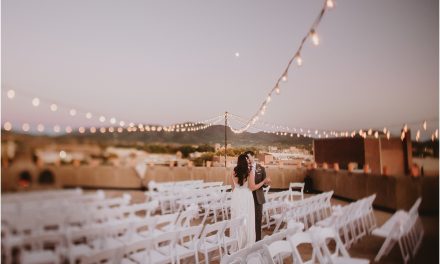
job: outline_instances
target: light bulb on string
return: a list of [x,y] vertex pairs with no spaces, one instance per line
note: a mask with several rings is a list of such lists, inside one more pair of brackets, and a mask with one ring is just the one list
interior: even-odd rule
[[7,132],[8,131],[12,130],[12,124],[9,122],[5,122],[4,124],[4,128]]
[[51,104],[50,106],[50,110],[54,112],[57,111],[58,107],[56,104]]
[[78,112],[74,109],[71,109],[69,112],[71,116],[75,116],[77,113]]
[[387,133],[387,129],[388,128],[384,127],[383,132],[385,135]]
[[91,134],[96,133],[96,128],[95,127],[91,127],[90,130],[90,132],[93,133]]
[[333,8],[334,7],[334,3],[333,0],[327,0],[326,2],[326,6],[329,8]]
[[388,131],[386,135],[388,140],[390,139],[390,132]]
[[33,98],[32,101],[32,105],[36,107],[39,106],[40,102],[39,98]]
[[123,132],[123,128],[122,127],[118,127],[117,131],[119,132],[117,133],[122,133]]
[[436,139],[438,139],[439,135],[439,131],[437,128],[435,131],[435,135],[434,133]]
[[99,131],[102,133],[105,133],[106,132],[106,128],[105,127],[101,127]]
[[85,132],[85,128],[84,127],[80,127],[78,130],[80,134],[86,133]]
[[416,134],[416,140],[418,143],[420,136],[420,130],[418,130]]
[[120,121],[119,124],[122,128],[125,124],[125,122],[124,121]]
[[423,125],[422,125],[424,130],[426,131],[427,129],[427,123],[426,119],[423,123]]
[[371,136],[372,134],[372,129],[369,129],[368,131],[368,135]]
[[378,135],[378,131],[377,130],[374,134],[374,136],[377,140],[379,133]]
[[44,130],[44,125],[42,124],[38,124],[37,127],[37,131],[39,132],[43,132]]
[[299,53],[295,56],[295,60],[298,66],[302,66],[303,62],[301,55]]
[[13,99],[15,96],[15,91],[11,89],[12,90],[8,90],[7,92],[7,96],[9,99]]
[[407,134],[408,128],[407,124],[405,124],[403,130],[405,134],[406,132]]
[[402,131],[401,136],[401,140],[403,141],[405,137],[405,131]]
[[65,132],[69,134],[72,132],[72,128],[69,126],[68,125],[65,129]]
[[87,114],[86,112],[86,117],[87,119],[91,119],[92,117],[92,115],[89,111]]
[[53,130],[55,133],[59,133],[61,129],[59,125],[55,125],[53,128]]
[[115,132],[114,131],[114,128],[112,127],[110,127],[108,131],[111,133]]
[[283,82],[287,82],[288,80],[288,75],[287,70],[283,75],[281,79]]
[[99,119],[100,122],[105,122],[106,118],[104,116],[100,116]]
[[25,132],[29,131],[30,127],[31,126],[27,123],[24,123],[22,126],[22,130]]
[[280,94],[280,90],[279,86],[276,86],[275,90],[276,94]]
[[312,43],[316,46],[318,46],[320,42],[319,36],[318,35],[314,29],[312,29],[310,33],[312,41]]

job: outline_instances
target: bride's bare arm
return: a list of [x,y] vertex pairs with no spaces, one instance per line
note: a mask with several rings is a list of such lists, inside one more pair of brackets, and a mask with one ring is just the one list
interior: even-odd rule
[[231,174],[232,188],[232,192],[235,188],[235,185],[238,183],[234,180],[236,179],[234,170]]
[[260,188],[266,183],[266,179],[259,183],[260,184],[255,184],[255,171],[253,170],[251,170],[249,178],[249,189],[252,191],[254,191]]

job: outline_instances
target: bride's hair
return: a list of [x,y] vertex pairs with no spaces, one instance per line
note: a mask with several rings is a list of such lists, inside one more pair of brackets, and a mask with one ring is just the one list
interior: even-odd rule
[[238,183],[241,187],[243,185],[249,174],[250,170],[248,164],[247,155],[243,154],[240,154],[237,161],[237,165],[234,169],[235,175],[238,179]]

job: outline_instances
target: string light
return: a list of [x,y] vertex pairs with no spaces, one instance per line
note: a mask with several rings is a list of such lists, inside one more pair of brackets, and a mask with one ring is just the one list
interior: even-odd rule
[[24,123],[22,126],[22,130],[25,132],[29,131],[30,127],[31,126],[27,123]]
[[87,119],[91,119],[92,117],[92,115],[89,111],[87,114],[86,112],[86,117]]
[[33,98],[32,101],[32,105],[36,107],[39,106],[40,102],[39,98]]
[[37,127],[37,131],[39,132],[43,132],[44,130],[44,125],[42,124],[38,124]]
[[61,129],[59,125],[55,125],[53,128],[53,130],[55,133],[59,133]]
[[13,90],[8,90],[7,92],[7,96],[9,99],[13,99],[15,96],[15,91]]
[[106,118],[104,116],[100,116],[99,119],[100,122],[105,122]]
[[125,126],[125,122],[124,121],[120,121],[119,124],[121,127]]
[[92,134],[96,132],[96,128],[95,127],[91,127],[90,130],[90,131]]
[[69,112],[69,113],[71,116],[75,116],[77,113],[78,112],[74,109],[71,109]]
[[423,123],[423,128],[426,132],[427,128],[427,123],[426,119]]
[[50,106],[50,110],[54,112],[57,111],[58,107],[56,104],[51,104]]
[[303,62],[303,61],[300,54],[298,53],[295,57],[296,62],[298,66],[302,66]]
[[334,2],[331,0],[327,0],[327,3],[326,4],[328,8],[333,8],[334,6]]
[[12,130],[12,124],[9,122],[5,122],[4,124],[4,128],[7,132],[8,131]]
[[420,130],[418,130],[416,134],[416,140],[418,143],[420,136]]
[[319,38],[319,37],[315,30],[313,28],[310,33],[312,41],[312,43],[316,46],[318,46],[320,41]]
[[81,132],[81,134],[85,133],[85,128],[84,127],[80,127],[78,130],[80,134]]
[[68,125],[65,129],[66,133],[68,133],[68,134],[72,132],[72,128],[69,126]]

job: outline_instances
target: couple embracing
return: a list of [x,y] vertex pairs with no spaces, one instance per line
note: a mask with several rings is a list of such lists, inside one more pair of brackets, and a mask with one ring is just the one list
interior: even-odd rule
[[238,156],[237,165],[234,169],[232,175],[232,183],[231,217],[245,217],[244,226],[236,227],[239,232],[242,241],[239,241],[240,248],[249,247],[257,241],[261,239],[262,208],[265,201],[263,187],[269,185],[271,181],[269,177],[266,177],[266,173],[264,167],[255,163],[254,157],[255,155],[252,151],[248,151]]

